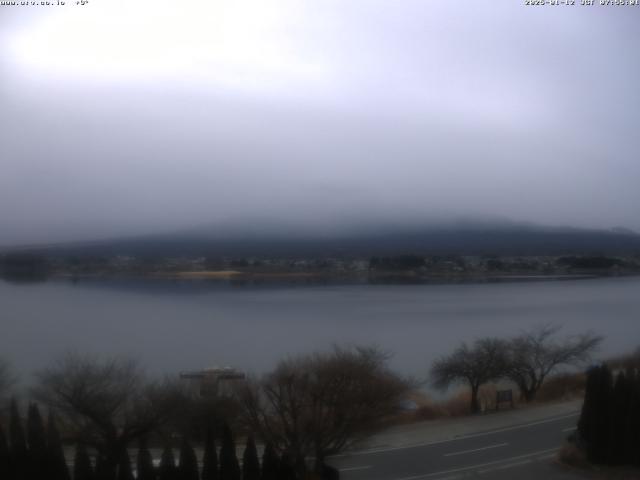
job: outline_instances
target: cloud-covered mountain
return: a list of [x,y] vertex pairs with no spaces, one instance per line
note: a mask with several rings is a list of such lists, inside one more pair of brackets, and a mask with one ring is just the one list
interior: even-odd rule
[[368,225],[350,228],[334,229],[310,228],[289,223],[265,222],[203,226],[179,232],[85,243],[44,246],[33,249],[52,255],[107,256],[115,255],[156,256],[289,256],[294,257],[303,256],[324,257],[335,256],[358,257],[408,253],[419,254],[515,255],[606,254],[629,254],[640,253],[640,235],[628,229],[618,227],[608,230],[585,229],[568,227],[553,227],[505,221],[467,221],[434,222],[420,225]]

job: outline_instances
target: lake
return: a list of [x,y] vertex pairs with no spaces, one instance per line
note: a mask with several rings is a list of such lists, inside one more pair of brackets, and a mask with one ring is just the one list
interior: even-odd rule
[[16,371],[25,377],[50,363],[54,356],[69,349],[138,357],[150,373],[169,373],[212,366],[231,366],[255,373],[265,372],[286,355],[327,348],[336,343],[376,344],[394,353],[391,365],[400,372],[424,378],[433,359],[448,352],[460,342],[487,335],[509,336],[536,325],[549,322],[562,325],[565,334],[576,334],[591,330],[606,336],[599,356],[634,350],[640,343],[640,277],[529,282],[426,285],[362,285],[295,287],[238,287],[207,281],[129,280],[55,280],[41,283],[19,284],[0,280],[0,355],[10,360]]

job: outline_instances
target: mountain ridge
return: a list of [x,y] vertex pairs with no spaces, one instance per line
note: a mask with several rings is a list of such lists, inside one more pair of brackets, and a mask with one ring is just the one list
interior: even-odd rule
[[29,251],[55,256],[105,256],[124,255],[157,257],[162,256],[268,256],[359,257],[408,253],[428,255],[454,254],[459,255],[523,255],[602,254],[640,254],[640,235],[629,229],[617,227],[608,230],[561,226],[553,226],[511,221],[454,221],[418,225],[387,225],[381,224],[355,227],[350,230],[296,228],[291,224],[270,225],[266,222],[235,228],[206,225],[176,232],[75,243],[7,248],[3,251]]

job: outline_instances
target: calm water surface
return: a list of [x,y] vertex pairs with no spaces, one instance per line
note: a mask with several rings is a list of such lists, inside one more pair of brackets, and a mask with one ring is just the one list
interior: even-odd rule
[[326,348],[335,343],[377,344],[393,352],[392,366],[403,373],[424,377],[433,358],[451,350],[458,342],[486,335],[510,335],[537,324],[551,322],[563,325],[567,334],[592,330],[607,336],[600,355],[632,350],[640,344],[640,278],[610,278],[604,279],[450,285],[363,285],[315,287],[265,288],[222,286],[206,282],[138,281],[53,281],[35,284],[17,284],[0,281],[0,355],[10,359],[17,371],[25,375],[45,366],[55,355],[68,349],[136,355],[152,373],[170,372],[216,365],[229,365],[257,373],[270,369],[277,360],[288,354]]

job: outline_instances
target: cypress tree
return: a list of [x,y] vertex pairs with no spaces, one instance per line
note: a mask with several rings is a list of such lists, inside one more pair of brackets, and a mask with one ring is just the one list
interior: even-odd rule
[[626,463],[633,465],[640,466],[640,371],[635,371],[627,377],[629,385],[630,402],[629,411],[629,418],[626,430],[626,442],[625,455]]
[[257,450],[253,437],[249,434],[246,444],[243,456],[242,471],[242,480],[260,480],[260,465],[258,457]]
[[27,439],[29,455],[29,477],[36,480],[42,479],[47,477],[49,473],[49,460],[46,436],[44,424],[37,405],[32,403],[28,406],[27,425]]
[[296,480],[296,474],[295,470],[294,459],[285,451],[282,455],[280,459],[279,469],[279,473],[278,480]]
[[266,444],[263,454],[262,459],[262,471],[261,480],[279,480],[279,458],[271,444]]
[[620,372],[616,379],[615,385],[612,392],[610,421],[607,463],[614,465],[620,465],[625,463],[626,459],[626,428],[629,418],[629,409],[630,392],[625,374]]
[[10,419],[10,447],[11,469],[14,480],[28,480],[28,450],[24,431],[20,417],[17,403],[14,398],[11,402]]
[[54,414],[51,411],[48,418],[47,433],[47,448],[49,460],[49,468],[50,472],[48,478],[50,480],[70,480],[70,476],[59,432],[58,431]]
[[170,446],[166,446],[162,453],[158,476],[159,480],[177,480],[177,472],[175,463],[175,459],[172,448]]
[[321,478],[324,480],[338,480],[340,479],[340,475],[339,470],[335,468],[324,463],[322,463],[321,468]]
[[155,480],[156,476],[155,469],[153,465],[153,460],[150,452],[147,446],[145,439],[141,439],[139,444],[139,448],[137,458],[137,480]]
[[114,480],[115,475],[104,456],[105,454],[99,453],[96,459],[95,474],[94,476],[95,480]]
[[594,409],[595,418],[594,423],[595,430],[591,447],[591,452],[588,451],[588,457],[593,463],[602,464],[606,464],[608,459],[608,445],[610,441],[611,409],[611,405],[613,385],[613,379],[610,369],[604,364],[600,369],[597,387],[596,402]]
[[220,453],[220,480],[241,480],[241,475],[239,463],[237,457],[235,443],[232,432],[228,425],[224,424],[222,442]]
[[600,372],[600,367],[591,367],[587,372],[585,392],[583,404],[580,417],[578,423],[578,433],[581,444],[588,449],[594,440],[595,432],[596,414],[597,396]]
[[83,445],[77,444],[74,459],[73,480],[94,480],[94,474],[90,458],[86,450]]
[[198,462],[196,454],[189,442],[185,438],[182,443],[180,451],[179,474],[180,480],[199,480]]
[[11,472],[10,455],[9,448],[6,437],[3,430],[0,424],[0,479],[7,479],[12,480]]
[[202,480],[219,480],[218,467],[218,458],[216,450],[215,438],[212,429],[207,429],[204,450],[203,461]]
[[640,371],[628,369],[626,373],[619,373],[614,386],[612,375],[607,365],[593,368],[588,371],[585,398],[578,427],[579,438],[587,453],[588,458],[592,463],[617,465],[624,464],[634,464],[640,466],[640,407]]
[[125,448],[121,455],[118,463],[118,467],[117,480],[135,480],[132,472],[130,458],[126,449]]

